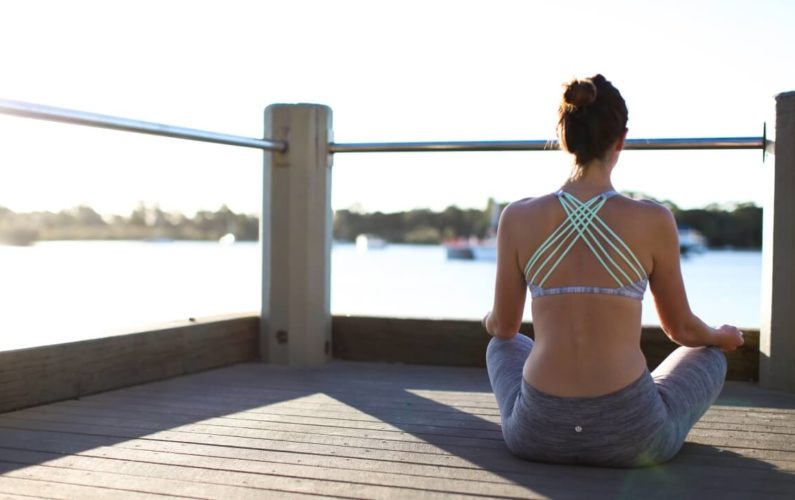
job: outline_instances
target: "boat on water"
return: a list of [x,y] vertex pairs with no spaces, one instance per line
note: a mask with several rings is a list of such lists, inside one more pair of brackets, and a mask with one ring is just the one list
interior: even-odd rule
[[473,260],[496,261],[497,253],[496,238],[489,238],[482,240],[472,238],[467,240],[455,240],[444,243],[447,259],[452,260]]
[[707,250],[707,241],[703,234],[690,226],[678,226],[680,253],[684,256],[703,253]]
[[497,257],[497,241],[496,237],[498,224],[501,212],[504,206],[490,199],[489,203],[490,217],[490,224],[485,237],[481,239],[474,236],[467,238],[459,238],[443,242],[448,260],[467,260],[490,261],[496,261]]
[[356,238],[355,242],[357,251],[361,252],[365,252],[371,250],[376,250],[385,248],[387,244],[385,240],[376,235],[372,234],[359,234]]
[[0,228],[0,245],[21,246],[31,246],[38,238],[39,234],[36,229],[21,227]]
[[230,232],[225,234],[219,238],[218,243],[222,246],[229,246],[235,243],[236,242],[236,238],[235,234]]

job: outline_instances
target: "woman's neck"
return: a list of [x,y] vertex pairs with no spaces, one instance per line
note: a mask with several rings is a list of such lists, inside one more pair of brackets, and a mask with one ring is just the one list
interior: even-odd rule
[[571,174],[563,186],[564,190],[587,195],[592,195],[611,190],[613,189],[611,178],[612,166],[609,165],[599,160],[595,160],[585,165],[574,165]]

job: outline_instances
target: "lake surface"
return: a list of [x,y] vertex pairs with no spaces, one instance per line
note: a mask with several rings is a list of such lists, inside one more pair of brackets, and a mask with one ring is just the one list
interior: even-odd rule
[[[332,260],[332,310],[337,314],[442,318],[466,318],[479,319],[492,307],[495,270],[495,262],[484,261],[447,260],[444,248],[406,245],[391,245],[384,249],[359,252],[351,245],[335,245]],[[760,321],[761,252],[745,251],[709,251],[682,260],[682,270],[691,308],[708,324],[730,323],[743,327],[758,328]],[[648,289],[643,302],[643,324],[659,325],[653,299]],[[524,318],[530,321],[529,293]]]
[[[226,247],[213,242],[78,242],[41,242],[29,247],[0,247],[0,351],[125,333],[159,323],[233,312],[260,312],[260,257],[257,243],[237,243]],[[492,305],[495,262],[447,260],[444,248],[432,246],[390,245],[383,249],[359,252],[353,244],[335,244],[332,253],[332,314],[431,318],[480,319]],[[709,324],[732,323],[742,327],[758,328],[760,320],[761,252],[711,251],[682,260],[683,273],[692,309]],[[647,294],[643,314],[643,324],[659,324],[652,299]],[[528,306],[524,318],[531,320]]]

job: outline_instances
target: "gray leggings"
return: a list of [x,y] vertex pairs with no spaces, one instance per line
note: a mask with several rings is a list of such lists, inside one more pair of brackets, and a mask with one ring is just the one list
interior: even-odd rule
[[722,388],[727,368],[726,358],[718,348],[677,348],[650,374],[647,369],[635,382],[615,392],[595,397],[561,397],[544,393],[530,386],[523,380],[523,366],[534,344],[530,338],[519,334],[509,340],[494,338],[489,343],[486,356],[489,377],[500,409],[503,436],[509,449],[516,455],[533,461],[627,467],[650,465],[670,460],[680,449],[690,429],[716,399]]

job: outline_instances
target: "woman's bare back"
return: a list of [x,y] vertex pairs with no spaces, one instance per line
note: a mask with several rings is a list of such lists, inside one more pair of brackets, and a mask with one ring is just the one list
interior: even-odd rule
[[[540,297],[533,300],[532,310],[535,338],[535,346],[525,365],[523,378],[538,390],[560,396],[594,396],[612,392],[628,385],[638,378],[646,368],[645,358],[640,350],[641,302],[627,297],[588,293],[567,293]],[[637,257],[647,276],[652,273],[654,236],[650,230],[654,225],[661,207],[616,195],[605,203],[597,214],[627,245]],[[548,195],[531,200],[523,200],[512,204],[509,225],[518,267],[522,269],[536,250],[567,218],[556,195]],[[601,265],[588,245],[580,238],[550,275],[545,285],[549,288],[575,286],[616,287],[615,282],[608,271]],[[616,255],[614,261],[626,268],[627,264]],[[583,201],[591,197],[576,196]],[[608,253],[614,253],[608,246]]]

